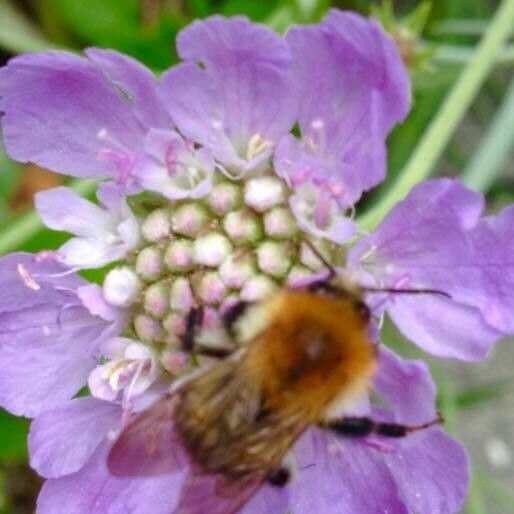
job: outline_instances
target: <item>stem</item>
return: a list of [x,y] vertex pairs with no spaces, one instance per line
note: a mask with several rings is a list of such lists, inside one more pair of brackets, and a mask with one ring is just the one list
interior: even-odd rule
[[512,79],[501,105],[496,114],[486,135],[479,146],[462,175],[462,179],[467,186],[474,189],[485,192],[490,188],[499,174],[502,170],[502,165],[505,161],[514,143],[514,79]]
[[361,227],[367,230],[372,230],[398,201],[403,198],[414,185],[428,177],[455,130],[489,73],[494,64],[496,55],[510,35],[514,21],[514,0],[503,0],[473,56],[462,72],[457,82],[450,92],[400,175],[387,194],[371,209],[357,220]]
[[[468,46],[450,45],[436,45],[435,53],[432,57],[432,59],[435,64],[446,65],[459,65],[466,64],[474,54],[474,49]],[[503,47],[498,53],[495,58],[495,65],[506,65],[514,63],[514,45],[510,44]]]
[[[36,211],[32,210],[10,224],[9,227],[0,233],[0,255],[13,251],[22,247],[24,243],[42,229],[42,224]],[[70,182],[69,187],[73,189],[82,196],[86,196],[92,193],[95,189],[97,181],[86,181],[76,179]]]

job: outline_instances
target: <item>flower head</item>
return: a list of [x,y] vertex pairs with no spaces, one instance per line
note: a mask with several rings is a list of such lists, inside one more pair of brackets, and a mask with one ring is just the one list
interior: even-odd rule
[[[216,352],[238,351],[221,320],[237,302],[256,302],[284,287],[298,287],[325,269],[325,261],[359,285],[371,288],[439,290],[445,295],[399,295],[369,291],[364,298],[377,322],[386,311],[405,335],[424,350],[442,356],[471,360],[482,358],[499,336],[514,332],[512,321],[514,269],[512,265],[514,210],[509,207],[496,216],[482,217],[483,199],[454,180],[440,179],[420,184],[394,208],[374,232],[363,236],[350,215],[360,196],[384,179],[386,133],[407,114],[410,98],[408,77],[392,40],[375,21],[333,9],[321,24],[291,28],[284,38],[242,17],[214,17],[192,23],[178,35],[177,48],[182,62],[166,71],[158,82],[143,65],[114,51],[88,49],[84,59],[59,50],[16,57],[0,70],[0,105],[4,143],[10,155],[21,162],[31,161],[62,173],[105,179],[98,188],[99,205],[82,199],[65,187],[38,194],[36,204],[42,220],[50,228],[68,231],[74,236],[56,252],[8,255],[0,260],[0,284],[5,293],[0,302],[0,404],[14,413],[33,417],[29,443],[32,466],[47,479],[38,501],[38,513],[97,514],[108,512],[160,513],[179,512],[287,512],[339,512],[456,513],[465,497],[468,464],[463,449],[437,426],[392,443],[377,437],[347,441],[314,427],[301,435],[290,452],[295,472],[291,483],[282,489],[259,483],[241,505],[229,505],[216,496],[211,476],[196,480],[190,467],[157,476],[113,477],[105,462],[114,440],[135,414],[147,408],[173,385],[214,362]],[[374,388],[388,408],[375,406],[367,395],[337,415],[352,413],[400,423],[422,423],[434,418],[434,387],[424,363],[405,360],[381,346]],[[101,285],[89,284],[74,273],[81,268],[101,268],[109,264]],[[194,342],[206,351],[204,356],[188,347],[192,321],[198,321]],[[91,396],[74,397],[86,383]]]

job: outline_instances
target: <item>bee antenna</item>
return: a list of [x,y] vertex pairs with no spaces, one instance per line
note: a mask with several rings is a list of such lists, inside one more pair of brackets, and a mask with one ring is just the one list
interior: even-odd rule
[[400,294],[427,294],[440,295],[450,299],[453,297],[450,294],[444,291],[435,289],[429,289],[423,288],[417,289],[395,288],[386,288],[364,287],[360,287],[363,292],[379,293],[382,292]]
[[326,280],[329,281],[337,275],[335,268],[327,261],[317,248],[311,241],[307,239],[303,239],[303,241],[310,249],[314,254],[327,269],[329,274]]

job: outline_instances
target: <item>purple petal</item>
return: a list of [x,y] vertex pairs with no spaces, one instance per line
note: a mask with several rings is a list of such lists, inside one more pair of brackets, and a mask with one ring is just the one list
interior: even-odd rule
[[63,268],[53,262],[46,261],[36,262],[33,257],[26,254],[14,254],[0,259],[0,286],[5,293],[0,304],[0,358],[2,362],[2,371],[0,375],[0,404],[12,413],[32,417],[69,399],[86,383],[87,376],[97,363],[93,357],[95,343],[109,326],[102,320],[92,316],[82,305],[75,292],[75,288],[86,283],[74,275],[55,276],[55,272],[62,272]]
[[408,511],[398,491],[393,475],[382,459],[380,453],[359,442],[340,438],[330,433],[315,429],[310,429],[296,443],[294,449],[298,470],[298,474],[288,487],[290,496],[290,510],[296,514],[334,514],[367,514],[387,511],[396,514],[408,514]]
[[56,478],[76,472],[84,466],[103,440],[107,437],[109,431],[117,429],[121,420],[121,409],[119,405],[101,401],[91,397],[84,397],[71,400],[60,407],[45,412],[40,415],[32,422],[28,441],[30,456],[30,465],[42,476],[49,478]]
[[83,304],[93,316],[98,316],[107,321],[116,322],[123,318],[123,314],[122,310],[112,306],[105,301],[102,289],[98,284],[89,284],[78,288],[77,291],[77,295]]
[[248,501],[238,513],[239,514],[273,513],[287,513],[290,504],[288,488],[284,487],[282,488],[264,483]]
[[[0,72],[0,111],[4,112],[2,127],[6,150],[13,159],[23,162],[31,161],[60,173],[83,177],[114,177],[121,167],[127,166],[142,140],[144,128],[135,117],[133,107],[124,95],[91,63],[70,53],[61,51],[48,51],[15,57]],[[99,158],[100,154],[111,158]],[[112,164],[115,156],[117,165]]]
[[85,467],[76,473],[61,478],[47,480],[40,493],[37,504],[37,514],[146,514],[151,510],[152,514],[170,514],[174,510],[179,494],[180,487],[183,477],[181,473],[154,477],[137,478],[133,477],[122,478],[112,476],[106,466],[106,460],[110,445],[102,444],[94,454]]
[[357,14],[332,10],[324,21],[318,25],[293,27],[287,32],[286,39],[293,53],[295,76],[301,88],[300,95],[301,99],[299,120],[303,139],[302,149],[288,166],[278,160],[274,160],[280,174],[296,175],[304,165],[306,160],[317,160],[318,164],[307,179],[323,181],[333,189],[335,195],[348,205],[355,203],[364,191],[368,190],[383,179],[385,172],[385,137],[393,125],[404,118],[408,110],[410,96],[408,75],[393,41],[375,21],[366,19]]
[[388,404],[393,411],[395,421],[408,424],[425,423],[435,418],[435,396],[436,392],[434,384],[427,366],[423,361],[403,359],[384,346],[379,346],[379,367],[375,379],[375,388],[380,395]]
[[194,62],[202,61],[208,66],[222,68],[242,59],[261,61],[276,67],[288,66],[292,58],[287,47],[276,33],[262,25],[253,23],[243,16],[235,16],[229,19],[219,16],[213,16],[204,20],[197,20],[180,32],[177,38],[177,49],[180,57],[184,60]]
[[457,303],[445,298],[433,297],[428,298],[410,297],[405,296],[401,298],[395,298],[387,307],[387,311],[400,331],[408,338],[426,351],[439,356],[459,359],[467,361],[474,361],[485,357],[492,346],[503,334],[486,323],[478,309]]
[[85,51],[86,56],[106,75],[107,79],[121,89],[133,107],[135,115],[144,126],[159,128],[171,128],[171,121],[164,111],[158,98],[156,78],[148,68],[138,61],[128,56],[113,50],[107,50],[95,48],[90,48]]
[[438,429],[430,429],[422,439],[416,441],[416,445],[401,444],[401,448],[396,451],[384,455],[384,459],[394,477],[401,495],[404,499],[409,508],[409,512],[415,512],[419,514],[451,514],[459,512],[466,496],[469,479],[469,465],[465,451],[460,444]]
[[36,208],[44,224],[54,230],[62,230],[81,237],[88,237],[107,238],[110,233],[114,232],[116,227],[113,219],[107,211],[80,196],[70,188],[64,187],[56,187],[36,194],[35,199]]
[[181,489],[181,496],[179,504],[173,514],[233,514],[240,513],[242,507],[254,493],[260,483],[254,481],[236,490],[232,489],[226,490],[222,479],[219,475],[196,475],[191,472],[186,478]]
[[[217,159],[228,168],[238,170],[254,166],[270,155],[273,144],[292,127],[297,111],[297,98],[293,81],[289,74],[289,52],[285,43],[280,37],[268,28],[253,24],[243,16],[226,19],[216,16],[195,22],[180,33],[177,39],[178,52],[187,62],[174,67],[163,75],[161,97],[174,121],[183,134],[211,149]],[[196,65],[198,61],[205,63],[205,70]]]
[[[352,219],[345,215],[343,210],[334,199],[315,187],[305,184],[296,189],[296,192],[290,197],[289,204],[299,226],[303,231],[317,237],[325,238],[336,243],[340,244],[351,238],[355,233],[356,228]],[[318,213],[318,207],[321,207],[322,213]]]
[[475,253],[476,262],[481,266],[485,276],[483,284],[486,293],[481,297],[475,297],[475,305],[479,307],[487,323],[493,327],[505,333],[514,334],[514,206],[508,206],[497,215],[483,218],[471,232],[470,236]]
[[447,179],[436,179],[417,185],[402,202],[396,205],[372,234],[360,240],[349,254],[349,266],[354,270],[367,272],[377,284],[394,288],[433,289],[452,296],[447,298],[441,294],[391,295],[385,308],[403,333],[422,348],[435,354],[469,360],[482,358],[502,331],[508,332],[512,321],[508,314],[514,306],[514,295],[508,285],[514,275],[514,267],[511,263],[512,241],[509,231],[514,210],[507,210],[498,217],[478,221],[484,204],[481,195],[466,189],[458,181]]
[[104,186],[99,189],[99,198],[106,202],[107,210],[102,208],[91,202],[82,198],[72,190],[66,187],[59,187],[37,193],[35,200],[37,209],[45,225],[55,230],[63,230],[78,236],[65,243],[59,250],[62,262],[73,268],[98,268],[123,257],[128,251],[132,250],[139,244],[140,234],[139,224],[133,213],[126,205],[125,197],[119,194],[118,190],[108,186]]
[[2,292],[0,296],[0,313],[13,312],[24,309],[29,309],[34,306],[45,304],[51,305],[55,304],[59,305],[67,301],[65,289],[75,290],[86,282],[75,274],[62,274],[68,270],[53,259],[39,259],[37,255],[19,252],[0,257],[0,284]]
[[194,149],[193,145],[186,143],[177,132],[151,129],[147,135],[145,142],[146,155],[136,162],[134,173],[137,177],[138,181],[145,189],[157,192],[170,199],[199,198],[208,193],[211,188],[212,176],[214,169],[214,160],[207,149],[200,151]]

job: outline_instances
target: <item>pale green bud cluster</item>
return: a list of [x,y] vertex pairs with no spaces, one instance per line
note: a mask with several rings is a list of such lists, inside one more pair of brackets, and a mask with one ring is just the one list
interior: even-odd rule
[[[187,315],[194,306],[203,305],[205,310],[202,340],[218,335],[222,312],[239,300],[259,301],[285,285],[289,285],[323,268],[323,264],[306,243],[308,236],[300,232],[288,204],[287,190],[282,180],[273,176],[261,176],[238,182],[223,181],[215,185],[206,197],[196,200],[164,201],[148,210],[142,218],[141,229],[144,242],[125,264],[108,271],[103,284],[104,295],[109,304],[128,309],[131,315],[126,329],[127,334],[160,349],[164,366],[171,370],[178,365],[182,336],[185,330]],[[330,252],[326,242],[317,241],[315,246]]]

